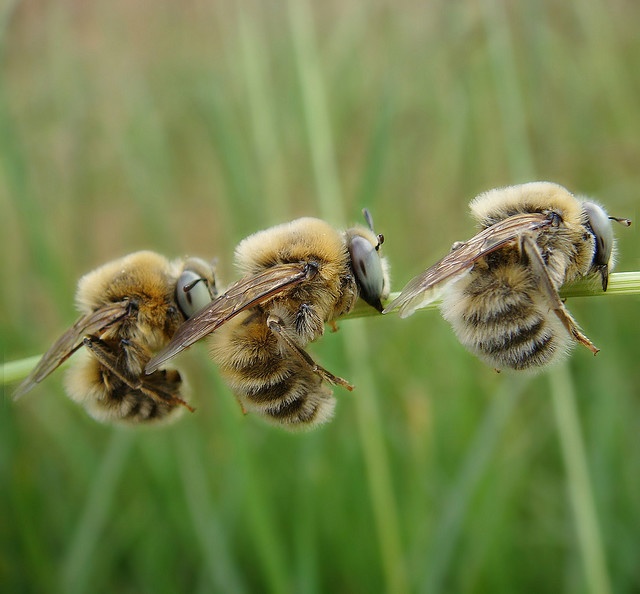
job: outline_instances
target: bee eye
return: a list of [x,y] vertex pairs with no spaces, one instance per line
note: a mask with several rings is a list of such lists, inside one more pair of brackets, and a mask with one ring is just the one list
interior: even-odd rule
[[201,277],[191,270],[184,270],[180,276],[176,285],[176,300],[183,314],[189,319],[197,312],[211,302],[211,295],[206,280]]
[[381,297],[384,289],[384,274],[381,260],[378,251],[379,245],[374,245],[362,236],[356,235],[351,238],[349,245],[349,250],[356,281],[359,287],[361,296],[367,303],[371,305],[379,311],[382,311]]
[[593,262],[593,266],[603,266],[608,264],[610,259],[613,246],[613,230],[607,214],[602,207],[592,202],[583,202],[583,209],[587,217],[587,224],[594,236],[596,244]]
[[602,284],[603,290],[606,290],[608,282],[609,264],[613,248],[614,238],[611,223],[607,214],[602,207],[595,203],[586,201],[583,204],[583,210],[587,218],[587,226],[591,231],[595,239],[595,248],[592,263],[592,271],[599,272],[602,278]]

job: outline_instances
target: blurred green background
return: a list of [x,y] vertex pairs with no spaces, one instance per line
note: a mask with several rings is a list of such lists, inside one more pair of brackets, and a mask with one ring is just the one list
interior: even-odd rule
[[[474,195],[489,188],[537,179],[552,180],[602,200],[613,214],[638,220],[640,144],[640,3],[630,0],[548,1],[461,1],[273,2],[9,0],[0,9],[0,224],[2,271],[0,339],[5,362],[41,353],[77,316],[72,302],[78,276],[111,259],[144,247],[175,257],[187,254],[218,258],[222,279],[233,280],[232,251],[239,239],[258,229],[303,215],[321,216],[339,227],[359,221],[362,206],[371,208],[392,266],[394,291],[474,230],[465,208]],[[242,413],[200,344],[180,358],[198,409],[167,429],[130,431],[99,425],[65,397],[59,371],[17,404],[6,386],[0,419],[0,588],[4,592],[270,592],[274,593],[469,592],[639,592],[640,586],[640,369],[638,363],[638,296],[571,299],[569,307],[601,352],[597,357],[577,347],[566,368],[528,378],[495,372],[465,352],[436,312],[343,321],[339,334],[328,334],[310,349],[323,365],[357,385],[353,394],[339,389],[336,419],[315,433],[290,435]],[[619,270],[640,270],[638,233],[619,227]]]

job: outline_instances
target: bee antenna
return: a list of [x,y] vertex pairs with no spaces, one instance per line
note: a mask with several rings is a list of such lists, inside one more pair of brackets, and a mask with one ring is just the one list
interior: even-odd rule
[[619,218],[611,216],[608,217],[608,218],[615,221],[628,227],[631,226],[632,222],[631,220],[624,218]]
[[374,230],[373,218],[370,212],[367,208],[362,208],[362,213],[371,231],[373,232]]

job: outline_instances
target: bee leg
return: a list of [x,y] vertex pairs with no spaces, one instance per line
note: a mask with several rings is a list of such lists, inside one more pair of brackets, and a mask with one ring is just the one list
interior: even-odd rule
[[585,346],[595,354],[600,351],[581,330],[565,306],[551,280],[539,248],[530,234],[523,234],[521,238],[521,250],[525,253],[529,260],[531,268],[540,283],[539,287],[546,298],[551,308],[574,339]]
[[[160,370],[140,381],[140,378],[134,379],[123,374],[118,365],[117,356],[109,345],[95,336],[86,336],[83,341],[84,345],[98,361],[102,365],[119,380],[133,390],[138,390],[150,398],[158,402],[184,406],[192,412],[195,410],[183,400],[175,395],[172,391],[159,384],[169,384],[166,378],[167,370]],[[175,371],[176,377],[169,381],[174,384],[179,383],[180,379],[179,373]]]
[[160,369],[141,380],[138,385],[138,389],[145,394],[156,401],[167,402],[174,405],[180,405],[185,407],[191,412],[195,412],[195,408],[191,406],[181,398],[175,395],[176,390],[182,380],[178,371],[170,369]]
[[288,335],[284,326],[279,318],[270,315],[267,319],[267,325],[282,342],[298,357],[323,379],[334,385],[338,385],[343,387],[350,391],[353,391],[353,386],[343,379],[334,375],[316,363],[309,354],[292,340]]

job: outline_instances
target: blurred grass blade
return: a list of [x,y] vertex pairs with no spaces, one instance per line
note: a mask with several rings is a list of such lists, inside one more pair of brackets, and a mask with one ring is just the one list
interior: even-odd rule
[[593,493],[583,439],[581,432],[577,409],[575,392],[568,365],[564,364],[556,365],[549,373],[549,381],[561,447],[567,475],[570,506],[573,511],[585,578],[585,591],[591,594],[610,594],[611,588],[602,539],[599,530]]
[[235,564],[229,553],[232,549],[224,532],[224,524],[216,512],[216,506],[209,493],[206,481],[206,469],[201,458],[201,448],[193,431],[186,431],[175,435],[174,440],[180,462],[178,466],[181,473],[183,490],[194,531],[199,541],[205,568],[215,592],[230,592],[241,594],[248,591],[247,587],[242,578],[242,568]]
[[311,10],[307,0],[289,0],[288,4],[297,70],[300,81],[304,115],[308,134],[317,194],[321,215],[329,220],[345,220],[345,216],[335,159],[335,155],[331,133],[331,125],[322,75],[317,53],[315,35]]
[[268,68],[266,61],[268,53],[263,45],[264,35],[260,29],[261,21],[251,17],[247,0],[243,0],[238,3],[238,29],[242,52],[242,64],[247,86],[247,93],[257,165],[256,177],[264,197],[265,209],[264,226],[285,221],[290,210],[283,176],[285,169],[282,163],[281,151],[278,140],[278,128],[274,119],[277,109],[274,104],[273,94],[269,92],[269,87],[265,78]]
[[[246,519],[247,529],[251,537],[249,554],[252,560],[249,574],[262,573],[261,591],[276,594],[286,594],[292,591],[289,576],[289,556],[286,549],[284,536],[277,523],[277,515],[273,513],[277,505],[271,505],[268,495],[272,486],[270,473],[264,463],[264,459],[257,454],[250,439],[245,431],[246,425],[228,415],[225,419],[225,426],[221,439],[233,456],[233,465],[241,479],[242,491],[235,496],[242,511],[241,516]],[[212,387],[212,392],[228,399],[227,411],[237,411],[238,403],[226,392],[226,388],[211,365],[207,371],[207,383]],[[193,508],[192,512],[206,515],[194,516],[194,521],[212,517],[207,508],[206,493],[199,487],[198,499],[191,502],[199,508]],[[213,552],[212,547],[223,546],[219,539],[215,539],[210,535],[204,535],[207,540],[206,544],[208,553]],[[227,571],[231,579],[237,571],[229,561]],[[214,563],[214,559],[210,558],[207,563]],[[184,455],[193,455],[185,451]],[[242,581],[238,579],[244,588]],[[235,590],[223,590],[231,592]]]
[[358,393],[355,399],[358,424],[358,435],[364,455],[371,498],[386,581],[386,591],[395,594],[408,592],[408,575],[401,537],[398,506],[393,489],[392,476],[386,444],[384,423],[379,408],[379,391],[371,376],[371,370],[374,363],[369,341],[362,321],[358,320],[353,322],[343,339],[349,367],[358,381]]
[[[401,594],[408,591],[407,569],[401,540],[397,505],[393,491],[388,455],[386,450],[383,427],[377,405],[378,390],[371,378],[372,354],[363,324],[355,321],[343,338],[348,366],[353,370],[353,375],[358,378],[362,396],[357,399],[359,438],[366,462],[367,474],[387,592],[394,594]],[[310,5],[306,0],[290,0],[288,4],[296,61],[301,88],[304,113],[307,126],[321,216],[328,220],[346,220],[337,171],[325,88],[317,52],[315,35]]]
[[242,499],[246,504],[255,546],[257,553],[257,560],[262,566],[265,576],[264,591],[268,591],[274,594],[285,594],[292,591],[288,577],[288,565],[282,537],[274,523],[276,517],[265,503],[264,493],[267,488],[268,481],[260,472],[253,460],[254,452],[249,451],[249,444],[242,434],[236,436],[235,450],[238,456],[238,465],[243,471],[247,486],[247,491]]
[[532,179],[532,175],[536,170],[527,135],[526,115],[522,93],[518,83],[518,71],[515,62],[513,43],[504,0],[484,0],[481,4],[484,8],[483,13],[488,42],[488,51],[496,98],[500,106],[500,114],[503,124],[502,129],[509,167],[512,178],[516,180]]
[[134,442],[136,432],[117,429],[113,431],[100,466],[94,479],[76,529],[62,566],[62,586],[61,591],[69,594],[90,591],[89,582],[93,567],[92,561],[98,561],[100,557],[97,553],[111,509],[114,496]]
[[491,405],[471,441],[465,458],[455,480],[449,490],[449,495],[442,499],[447,503],[439,515],[440,519],[435,527],[431,540],[432,546],[425,569],[422,585],[419,591],[425,594],[435,594],[443,591],[447,576],[452,569],[455,549],[460,539],[469,506],[480,482],[486,471],[496,447],[502,438],[509,419],[529,381],[529,377],[518,375],[505,375],[501,388],[493,397]]

